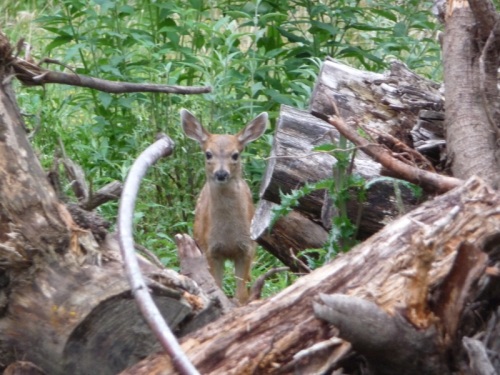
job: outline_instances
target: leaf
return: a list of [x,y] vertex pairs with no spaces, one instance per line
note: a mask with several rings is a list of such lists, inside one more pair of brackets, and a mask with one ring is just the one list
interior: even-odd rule
[[322,30],[328,32],[329,36],[334,36],[339,33],[340,30],[336,27],[329,23],[315,21],[311,21],[311,25],[312,27],[310,31],[313,34],[315,30]]
[[113,97],[109,94],[108,93],[99,91],[98,93],[98,97],[102,106],[107,109],[111,103],[113,99]]
[[403,22],[399,22],[394,25],[393,32],[394,36],[398,37],[402,37],[407,36],[407,27],[405,23]]
[[350,24],[350,28],[353,28],[358,30],[369,31],[386,31],[391,29],[387,27],[383,27],[369,24],[353,23],[354,24]]
[[297,43],[310,44],[310,41],[301,36],[300,36],[288,31],[285,29],[281,27],[277,27],[277,28],[281,35],[282,35],[287,38],[290,42]]
[[69,43],[73,40],[73,38],[69,36],[61,36],[54,38],[51,43],[50,43],[45,47],[47,52],[49,52],[49,53],[53,50],[62,45]]
[[371,8],[370,11],[375,14],[382,17],[394,22],[397,22],[397,17],[391,10],[387,10],[375,8]]
[[270,96],[273,101],[282,104],[293,106],[294,104],[293,100],[288,96],[277,91],[272,89],[266,89],[264,91],[266,95]]

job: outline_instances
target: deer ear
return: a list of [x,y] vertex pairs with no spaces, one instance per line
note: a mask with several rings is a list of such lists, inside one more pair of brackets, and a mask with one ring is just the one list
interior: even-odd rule
[[185,109],[181,109],[180,113],[182,124],[183,129],[186,136],[192,139],[198,141],[201,145],[205,142],[210,134],[204,128],[196,117],[192,113]]
[[238,140],[245,146],[247,144],[255,140],[261,136],[265,131],[268,119],[268,114],[265,112],[263,112],[245,126],[245,128],[240,131],[237,135]]

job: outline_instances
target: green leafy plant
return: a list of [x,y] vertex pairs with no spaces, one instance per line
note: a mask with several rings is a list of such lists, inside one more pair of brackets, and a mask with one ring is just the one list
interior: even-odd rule
[[[317,190],[326,190],[334,208],[328,241],[325,245],[325,252],[319,252],[322,259],[319,263],[323,264],[340,252],[349,250],[356,242],[357,227],[359,226],[360,214],[354,224],[348,216],[347,202],[355,197],[360,203],[365,200],[366,194],[365,187],[367,182],[360,177],[353,174],[352,170],[356,149],[351,147],[345,137],[341,136],[336,144],[330,143],[315,147],[313,151],[331,153],[337,161],[332,167],[332,178],[327,179],[312,183],[307,183],[299,189],[292,190],[289,194],[280,193],[280,204],[273,209],[272,226],[281,217],[287,214],[299,204],[299,200]],[[319,261],[314,261],[316,266]],[[311,257],[309,261],[311,266]]]

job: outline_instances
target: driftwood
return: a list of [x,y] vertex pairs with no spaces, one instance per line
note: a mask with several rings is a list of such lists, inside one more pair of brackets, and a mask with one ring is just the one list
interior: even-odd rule
[[[500,278],[487,271],[499,257],[498,236],[500,229],[500,197],[479,179],[472,179],[462,186],[424,204],[392,223],[348,253],[338,257],[331,263],[301,278],[293,285],[272,298],[240,308],[182,339],[182,346],[199,371],[204,374],[279,373],[318,373],[344,367],[361,369],[366,361],[376,371],[382,363],[385,373],[399,373],[404,366],[407,374],[447,374],[458,368],[467,368],[467,358],[460,340],[484,330],[484,323],[494,316],[496,307],[486,302],[494,295],[498,296]],[[169,374],[172,370],[168,357],[156,354],[127,370],[122,374]],[[313,302],[320,302],[319,293],[329,294],[336,304],[324,307],[334,311],[325,315],[318,311],[319,315],[335,322],[334,327],[314,317]],[[373,319],[384,321],[384,325],[373,325]],[[394,330],[401,339],[394,339]],[[387,346],[389,338],[395,343]],[[425,346],[419,342],[425,337]],[[347,343],[337,337],[352,341]],[[419,371],[420,364],[425,371]]]

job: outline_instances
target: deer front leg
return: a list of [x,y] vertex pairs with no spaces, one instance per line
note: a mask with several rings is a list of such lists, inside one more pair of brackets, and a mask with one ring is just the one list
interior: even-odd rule
[[222,289],[222,285],[224,269],[224,260],[223,258],[215,257],[211,253],[207,254],[207,259],[209,267],[209,270],[217,285]]
[[235,274],[237,287],[236,290],[236,296],[240,304],[242,305],[246,303],[249,297],[248,293],[247,284],[250,281],[251,277],[250,273],[252,264],[253,256],[253,250],[252,255],[248,254],[244,256],[236,258],[235,261]]

